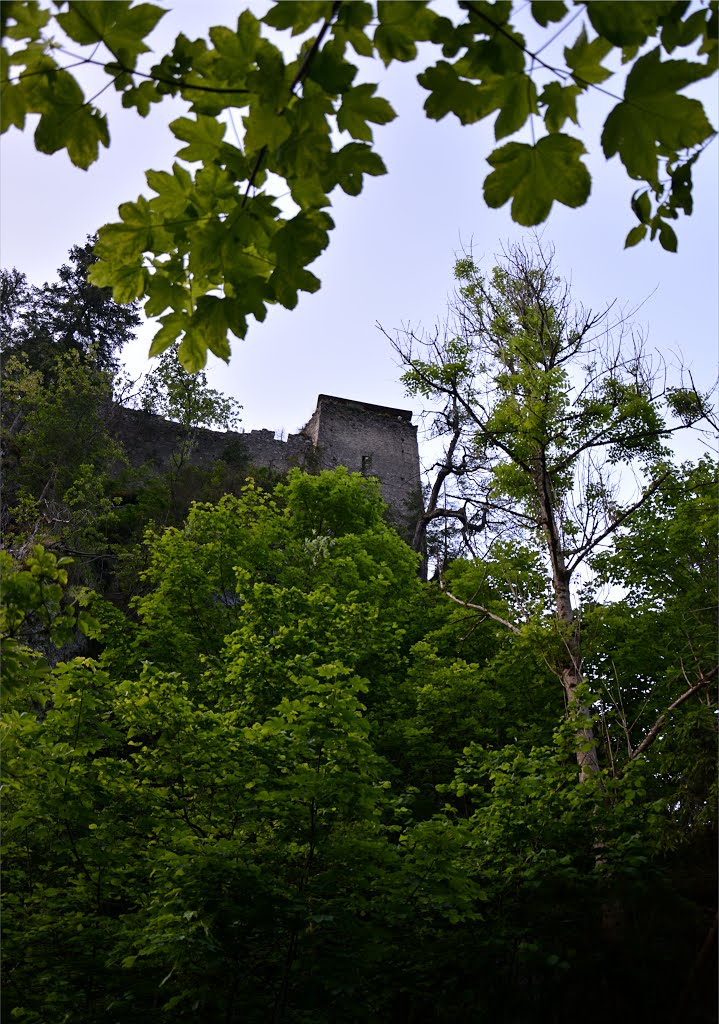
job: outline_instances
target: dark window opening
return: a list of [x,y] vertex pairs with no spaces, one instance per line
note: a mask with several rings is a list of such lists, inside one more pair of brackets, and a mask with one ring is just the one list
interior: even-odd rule
[[363,476],[368,476],[372,475],[372,454],[363,455],[361,461],[361,471]]

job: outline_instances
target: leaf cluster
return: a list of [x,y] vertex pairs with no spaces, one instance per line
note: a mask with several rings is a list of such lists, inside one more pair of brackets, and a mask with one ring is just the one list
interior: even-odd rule
[[99,259],[93,252],[96,236],[89,236],[83,246],[73,245],[69,252],[69,262],[58,269],[58,280],[39,287],[28,283],[25,275],[15,268],[0,270],[0,347],[6,360],[11,356],[25,356],[33,370],[41,370],[47,382],[52,380],[52,365],[58,357],[71,352],[77,353],[83,362],[96,370],[116,374],[119,368],[118,356],[123,347],[135,338],[135,330],[140,323],[137,302],[126,307],[113,302],[111,288],[99,288],[87,282],[88,271]]
[[[558,1021],[572,1021],[580,994],[601,977],[601,1004],[589,1022],[616,1013],[636,994],[637,969],[650,1013],[668,997],[654,981],[665,971],[664,946],[669,936],[682,935],[676,964],[689,971],[711,899],[697,892],[683,901],[673,896],[660,863],[675,842],[683,873],[697,886],[704,870],[693,817],[667,821],[666,798],[680,778],[682,809],[696,808],[707,783],[682,760],[678,746],[653,747],[624,771],[579,784],[574,758],[575,726],[562,714],[561,689],[541,661],[540,626],[517,635],[450,602],[417,576],[417,558],[384,523],[376,485],[340,469],[314,478],[296,472],[269,494],[250,484],[240,496],[195,506],[182,526],[148,534],[143,591],[128,613],[96,598],[91,604],[96,657],[73,658],[11,690],[4,721],[5,1000],[17,1018],[71,1017],[81,1022],[196,1019],[260,1022],[270,1015],[291,1022],[438,1020],[497,1020],[508,1006],[518,1020],[550,999]],[[448,574],[453,589],[502,613],[542,617],[543,568],[533,549],[506,544],[487,564],[460,563]],[[43,586],[61,609],[65,567],[41,549],[8,576],[14,628],[38,609]],[[665,508],[687,504],[679,519],[692,521],[689,495],[709,470],[677,474]],[[607,905],[618,900],[626,910],[626,927],[604,945],[601,924]],[[644,953],[629,983],[620,965],[640,943]],[[628,673],[645,640],[642,632],[621,657]],[[676,547],[694,548],[705,530],[697,520],[696,538],[677,530]]]
[[[146,314],[161,318],[150,354],[158,355],[177,343],[182,365],[191,373],[204,367],[208,350],[226,361],[231,351],[228,336],[245,337],[249,315],[261,322],[273,302],[294,309],[301,291],[316,292],[321,282],[308,268],[326,248],[334,221],[326,211],[335,188],[358,196],[367,176],[383,175],[387,169],[373,146],[373,125],[388,124],[396,114],[372,82],[358,81],[356,58],[408,62],[439,49],[442,57],[418,72],[428,118],[438,120],[452,113],[466,126],[493,116],[497,142],[531,127],[532,141],[506,141],[486,157],[492,169],[484,183],[484,199],[491,208],[510,202],[513,220],[528,227],[545,221],[555,201],[574,209],[587,202],[592,180],[583,159],[589,148],[578,135],[580,102],[593,88],[605,91],[618,61],[630,66],[623,94],[605,121],[600,144],[607,160],[618,154],[632,180],[641,182],[631,202],[639,222],[625,242],[633,246],[649,231],[665,249],[676,250],[678,239],[669,221],[692,211],[692,167],[714,134],[701,103],[681,91],[716,73],[717,3],[696,9],[682,2],[585,4],[581,31],[555,67],[539,55],[574,20],[565,3],[531,4],[531,19],[551,36],[533,52],[514,22],[518,13],[512,3],[462,2],[455,22],[423,2],[279,2],[260,20],[244,9],[233,26],[212,26],[208,40],[178,36],[170,52],[145,71],[138,63],[164,10],[150,3],[83,1],[54,13],[31,1],[6,5],[3,20],[3,129],[24,127],[28,113],[41,115],[34,135],[38,150],[50,153],[64,148],[77,166],[87,169],[110,140],[106,116],[86,96],[66,60],[80,46],[79,63],[99,64],[126,105],[143,116],[168,97],[181,97],[190,109],[170,126],[179,144],[172,170],[146,172],[150,195],[120,205],[120,220],[101,228],[90,278],[95,287],[111,288],[117,303],[144,299]],[[298,38],[294,54],[262,35],[266,28]],[[64,31],[72,49],[54,45],[52,26]],[[235,142],[228,140],[228,122],[235,126]],[[290,198],[281,202],[275,184]]]

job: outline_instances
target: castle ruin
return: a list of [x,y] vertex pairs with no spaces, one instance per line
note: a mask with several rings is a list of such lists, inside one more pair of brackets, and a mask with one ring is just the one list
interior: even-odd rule
[[[388,507],[389,520],[402,536],[411,541],[417,519],[423,508],[416,426],[411,423],[411,411],[319,394],[315,411],[302,429],[282,440],[269,429],[241,432],[199,428],[193,432],[193,445],[188,461],[202,468],[209,468],[219,460],[231,458],[233,462],[284,473],[295,467],[311,472],[345,466],[348,470],[379,479],[382,496]],[[138,410],[122,409],[115,430],[133,466],[151,465],[161,472],[167,469],[178,444],[179,424]]]

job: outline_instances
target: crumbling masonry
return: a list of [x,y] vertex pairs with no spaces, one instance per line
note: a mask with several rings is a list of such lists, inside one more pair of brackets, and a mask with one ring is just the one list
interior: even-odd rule
[[[422,506],[422,498],[416,428],[411,422],[411,412],[320,394],[314,414],[299,432],[280,440],[270,429],[241,432],[197,429],[190,462],[205,469],[222,459],[284,473],[295,466],[312,472],[344,466],[350,471],[378,478],[391,522],[402,536],[410,541]],[[144,412],[124,409],[118,419],[115,431],[133,465],[151,465],[162,471],[168,467],[178,440],[179,425]]]

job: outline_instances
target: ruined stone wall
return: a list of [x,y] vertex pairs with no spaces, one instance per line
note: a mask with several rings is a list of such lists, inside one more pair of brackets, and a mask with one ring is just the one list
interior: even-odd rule
[[302,431],[311,438],[318,451],[320,469],[326,469],[341,465],[352,471],[379,478],[383,498],[391,509],[392,520],[402,533],[411,535],[422,507],[422,501],[416,426],[412,425],[410,411],[380,406],[320,394],[315,412]]
[[[379,479],[382,495],[389,508],[391,521],[403,536],[411,537],[422,502],[416,429],[411,422],[411,412],[320,394],[315,412],[299,433],[279,440],[270,429],[244,432],[197,429],[190,458],[192,464],[208,469],[221,458],[234,464],[268,468],[283,474],[295,466],[311,472],[343,466],[350,471]],[[161,472],[168,468],[179,441],[179,425],[147,413],[116,407],[111,428],[123,445],[133,466],[151,465]]]
[[[313,444],[309,438],[301,434],[289,435],[286,440],[276,439],[274,433],[267,429],[244,432],[211,430],[199,427],[194,433],[194,443],[189,462],[207,469],[223,458],[235,463],[245,462],[250,466],[264,467],[283,473],[294,467],[312,469],[316,461]],[[177,424],[139,410],[119,409],[113,431],[123,445],[133,466],[148,464],[162,471],[167,469],[179,443],[179,428]]]

